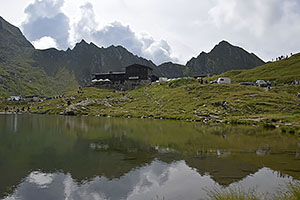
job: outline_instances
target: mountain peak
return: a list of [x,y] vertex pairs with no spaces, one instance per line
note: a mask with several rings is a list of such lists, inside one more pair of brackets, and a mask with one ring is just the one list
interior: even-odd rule
[[[224,51],[229,48],[233,48],[236,46],[234,46],[227,41],[223,40],[217,44],[211,51],[212,52],[217,51],[215,50],[219,50],[223,51],[222,50]],[[236,48],[238,48],[237,46]]]
[[83,39],[82,39],[79,44],[89,44]]
[[18,27],[15,26],[6,21],[3,17],[0,16],[0,31],[2,31],[2,33],[6,35],[7,38],[1,38],[0,39],[8,40],[6,39],[9,38],[12,40],[18,40],[13,42],[20,42],[21,40],[22,45],[24,45],[26,47],[33,48],[33,47],[30,43],[24,36]]
[[232,46],[228,41],[224,40],[221,41],[221,43],[220,41],[218,45],[226,45],[229,46],[227,45]]
[[83,38],[80,42],[76,43],[75,47],[76,46],[87,46],[88,44]]
[[7,22],[6,22],[2,16],[0,16],[0,25],[4,22],[9,23]]
[[76,43],[75,48],[74,46],[73,51],[75,49],[87,47],[90,45],[83,39],[81,41]]
[[11,31],[15,34],[16,33],[18,28],[14,26],[13,25],[8,23],[5,19],[0,16],[0,30],[4,29],[5,30]]
[[199,56],[190,60],[186,64],[194,74],[207,74],[214,75],[222,73],[230,70],[249,69],[261,65],[266,64],[262,60],[253,54],[251,54],[245,50],[237,46],[235,46],[224,40],[220,41],[209,53],[205,53],[201,52]]
[[6,31],[10,34],[16,37],[22,37],[23,35],[18,27],[15,26],[6,21],[5,19],[0,16],[0,30],[2,30]]
[[8,22],[0,16],[0,55],[4,55],[0,57],[1,57],[0,62],[7,62],[12,61],[14,57],[24,53],[29,49],[34,49],[34,48],[30,42],[25,38],[20,30],[20,29],[13,25]]

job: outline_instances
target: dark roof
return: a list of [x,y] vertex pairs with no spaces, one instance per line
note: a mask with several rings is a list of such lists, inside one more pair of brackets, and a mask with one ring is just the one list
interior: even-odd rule
[[192,75],[191,77],[195,78],[200,77],[207,77],[207,75],[201,74],[203,75],[200,74],[198,75]]
[[126,73],[124,72],[111,72],[107,73],[93,73],[93,75],[122,75]]
[[147,68],[151,70],[153,70],[153,68],[151,68],[151,67],[139,64],[133,64],[128,66],[125,68],[132,67],[140,67]]

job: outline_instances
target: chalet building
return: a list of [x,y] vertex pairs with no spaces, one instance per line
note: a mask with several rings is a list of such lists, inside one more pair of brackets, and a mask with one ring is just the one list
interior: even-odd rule
[[153,69],[147,66],[136,64],[132,64],[134,65],[127,66],[126,69],[125,75],[127,80],[132,80],[136,79],[141,80],[150,80],[151,78],[152,73]]
[[117,83],[115,82],[123,83],[125,80],[125,72],[111,72],[107,73],[98,73],[94,74],[94,78],[93,81],[96,82],[108,82]]
[[133,89],[137,87],[138,86],[145,84],[149,84],[154,80],[153,69],[147,66],[142,65],[138,64],[132,64],[134,65],[127,66],[125,70],[125,72],[116,72],[102,73],[98,73],[94,74],[94,77],[92,81],[92,86],[103,88],[124,89]]

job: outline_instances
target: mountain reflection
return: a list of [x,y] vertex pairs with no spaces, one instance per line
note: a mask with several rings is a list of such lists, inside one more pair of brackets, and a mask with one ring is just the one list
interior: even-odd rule
[[[133,170],[119,178],[111,179],[102,176],[97,176],[90,180],[78,182],[72,178],[72,174],[56,173],[51,173],[47,174],[37,171],[31,172],[9,197],[4,200],[13,199],[22,199],[26,200],[45,199],[83,199],[87,200],[92,199],[109,199],[113,200],[126,199],[132,200],[145,199],[186,199],[202,199],[207,197],[208,189],[218,189],[223,188],[208,175],[201,175],[195,170],[186,165],[184,161],[178,161],[169,164],[156,160],[150,164]],[[280,187],[293,180],[287,176],[282,177],[276,172],[268,168],[263,168],[254,174],[250,175],[238,182],[233,183],[226,188],[241,187],[246,191],[255,188],[258,193],[267,193],[271,195]]]
[[0,115],[0,198],[12,199],[20,197],[20,199],[153,199],[198,199],[207,193],[204,188],[242,186],[246,188],[259,186],[261,191],[274,192],[277,185],[292,179],[300,179],[299,143],[296,138],[281,134],[275,130],[266,130],[255,127],[205,126],[195,123],[169,121],[110,118],[25,115]]

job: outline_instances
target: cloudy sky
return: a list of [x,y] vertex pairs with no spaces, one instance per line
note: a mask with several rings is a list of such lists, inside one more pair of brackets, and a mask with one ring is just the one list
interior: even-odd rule
[[50,47],[61,49],[73,48],[76,43],[83,39],[89,42],[93,42],[99,46],[122,45],[135,54],[152,60],[157,64],[168,61],[185,64],[191,57],[196,56],[202,51],[209,51],[222,40],[226,40],[235,45],[240,46],[249,51],[253,52],[266,61],[281,55],[300,52],[300,0],[183,0],[8,0],[0,5],[0,15],[9,22],[21,28],[25,36],[33,43],[36,48],[43,49]]

